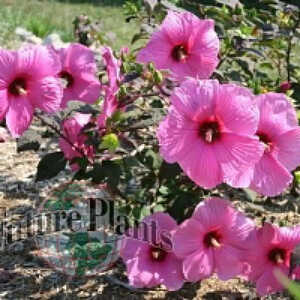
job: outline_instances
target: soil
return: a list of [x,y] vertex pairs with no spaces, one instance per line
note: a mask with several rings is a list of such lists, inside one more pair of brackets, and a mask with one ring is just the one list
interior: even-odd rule
[[[133,290],[127,284],[124,266],[119,260],[109,272],[88,278],[71,278],[50,268],[46,263],[35,255],[36,247],[32,239],[29,238],[23,241],[12,244],[0,253],[0,299],[128,299],[132,300],[139,299],[239,299],[258,299],[254,286],[241,279],[235,279],[223,282],[214,277],[196,284],[187,283],[179,292],[169,292],[161,288],[150,290]],[[47,152],[49,148],[54,147],[50,140],[40,146],[39,152],[29,151],[18,153],[15,140],[0,144],[0,207],[7,209],[10,220],[20,220],[27,212],[36,211],[37,206],[53,187],[71,178],[71,171],[64,172],[52,180],[36,183],[35,179],[36,167],[41,156]],[[257,224],[261,224],[265,220],[282,225],[300,224],[300,216],[297,212],[300,204],[300,199],[296,190],[274,199],[260,199],[250,202],[251,194],[247,199],[244,192],[238,191],[231,195],[224,195],[232,198],[235,206],[256,220]],[[279,293],[263,299],[290,299],[286,293]],[[40,130],[38,126],[35,130]]]

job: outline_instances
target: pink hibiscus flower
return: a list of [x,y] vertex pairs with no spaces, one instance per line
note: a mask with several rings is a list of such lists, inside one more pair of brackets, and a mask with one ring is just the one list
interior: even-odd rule
[[158,131],[158,137],[160,145],[160,151],[163,158],[170,163],[178,162],[186,174],[197,184],[206,188],[212,188],[224,181],[234,187],[248,187],[253,177],[244,174],[246,170],[253,167],[262,155],[264,150],[257,137],[254,137],[258,123],[258,111],[251,94],[247,89],[234,85],[220,85],[216,80],[206,80],[198,81],[194,79],[187,79],[180,87],[176,88],[171,98],[172,105],[166,118],[160,125]]
[[103,47],[101,52],[106,65],[106,69],[108,78],[108,86],[103,86],[104,94],[105,92],[104,100],[101,113],[98,119],[98,125],[100,129],[106,128],[106,122],[107,118],[111,117],[118,108],[118,100],[116,96],[119,89],[119,84],[122,78],[120,71],[121,62],[114,57],[113,53],[111,48],[107,47]]
[[57,80],[56,75],[60,68],[60,64],[56,55],[43,46],[33,46],[14,51],[0,50],[0,121],[5,117],[7,126],[13,137],[20,137],[23,133],[31,124],[35,108],[38,108],[48,113],[56,112],[60,106],[62,98],[62,88],[59,80]]
[[181,224],[175,233],[173,239],[173,245],[174,253],[179,257],[183,259],[183,271],[185,278],[189,281],[195,282],[209,277],[215,272],[221,280],[227,280],[243,273],[244,267],[244,262],[243,262],[245,246],[245,241],[254,227],[254,223],[232,207],[229,201],[215,197],[206,200],[197,206],[192,217]]
[[63,79],[64,83],[64,95],[61,107],[65,108],[68,101],[77,100],[92,104],[96,102],[99,98],[101,85],[96,75],[96,63],[94,57],[93,51],[86,47],[80,44],[75,43],[66,48],[64,48],[57,50],[62,64],[62,69],[59,73],[59,77]]
[[155,32],[146,47],[138,53],[137,60],[144,63],[153,62],[157,69],[170,69],[173,78],[181,80],[188,76],[191,77],[197,77],[200,79],[206,79],[210,77],[217,66],[219,61],[218,56],[220,45],[217,35],[214,29],[214,21],[209,19],[201,20],[190,12],[178,13],[170,11],[164,21],[159,30]]
[[274,275],[274,270],[279,269],[284,275],[288,276],[290,272],[290,262],[291,254],[294,249],[300,242],[300,226],[291,228],[283,227],[280,228],[274,225],[266,224],[263,227],[255,231],[250,235],[247,243],[248,249],[245,257],[250,266],[250,272],[248,275],[249,279],[255,282],[257,290],[260,296],[263,296],[275,292],[281,291],[283,287],[278,281]]
[[[68,139],[60,138],[59,141],[59,145],[63,152],[66,158],[71,161],[73,159],[79,157],[79,158],[84,156],[92,159],[94,156],[94,149],[92,145],[86,145],[87,136],[82,133],[82,129],[90,122],[91,118],[91,114],[86,114],[76,113],[73,117],[68,119],[63,122],[63,135]],[[71,164],[71,169],[76,172],[80,167],[75,163]]]
[[293,176],[289,173],[300,164],[300,129],[295,110],[287,99],[284,94],[272,93],[266,93],[257,97],[258,106],[260,111],[260,119],[257,134],[265,148],[264,154],[251,172],[254,172],[253,180],[250,187],[258,192],[268,196],[274,196],[279,194],[293,181]]
[[[181,288],[184,282],[182,271],[182,261],[176,257],[172,251],[172,244],[165,243],[166,237],[171,242],[171,236],[177,227],[176,222],[167,213],[154,213],[154,214],[144,219],[141,223],[138,228],[132,229],[127,233],[127,237],[124,238],[121,252],[121,256],[126,265],[128,278],[131,285],[138,288],[148,287],[149,288],[162,284],[167,287],[168,290],[177,290]],[[155,228],[155,240],[151,241],[148,239],[153,237],[153,228]],[[146,239],[143,235],[146,231]],[[163,233],[165,238],[163,238],[162,233]],[[137,235],[134,234],[135,231]]]

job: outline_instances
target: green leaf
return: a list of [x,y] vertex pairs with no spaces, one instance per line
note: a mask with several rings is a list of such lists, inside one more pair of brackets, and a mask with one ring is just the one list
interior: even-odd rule
[[67,161],[64,156],[63,152],[55,152],[46,155],[42,158],[38,165],[37,170],[36,181],[40,181],[50,179],[58,175],[61,171],[65,169]]
[[121,172],[121,168],[119,164],[114,161],[103,161],[102,164],[97,164],[99,163],[94,164],[93,170],[89,173],[94,183],[102,183],[107,182],[110,187],[110,188],[114,189],[118,185],[120,178]]
[[93,242],[85,245],[86,252],[94,259],[98,259],[98,263],[99,263],[99,259],[103,259],[105,257],[111,252],[112,248],[110,245],[104,245],[98,242]]
[[294,176],[295,180],[298,185],[300,184],[300,171],[296,171],[295,173],[294,171]]

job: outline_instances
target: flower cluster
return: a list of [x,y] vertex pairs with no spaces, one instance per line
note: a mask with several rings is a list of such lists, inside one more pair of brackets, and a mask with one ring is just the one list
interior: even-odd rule
[[[182,287],[184,281],[195,282],[209,277],[215,273],[222,280],[228,280],[237,276],[248,279],[255,283],[260,296],[282,290],[283,286],[277,280],[274,272],[279,270],[284,274],[293,278],[299,278],[299,268],[292,270],[290,262],[291,254],[300,241],[300,226],[291,228],[274,226],[266,223],[262,228],[256,228],[253,222],[239,211],[235,210],[228,200],[214,197],[207,199],[197,206],[191,218],[186,220],[178,226],[172,218],[166,213],[156,213],[144,219],[137,228],[129,230],[123,240],[121,256],[127,267],[127,271],[130,284],[136,287],[152,287],[162,284],[169,290],[176,290]],[[157,233],[155,242],[149,238],[154,225]],[[165,237],[168,232],[171,244]],[[142,236],[142,233],[150,233]]]
[[248,89],[231,84],[220,84],[215,80],[200,80],[189,78],[184,81],[174,92],[171,98],[171,105],[167,116],[158,129],[161,156],[169,163],[177,162],[188,176],[198,185],[205,188],[212,188],[223,182],[235,187],[250,187],[265,195],[272,196],[280,194],[291,182],[293,178],[290,171],[295,169],[300,163],[300,131],[295,110],[284,94],[269,93],[258,96],[254,96]]
[[96,66],[94,59],[93,52],[88,48],[78,44],[71,44],[68,48],[57,51],[49,47],[39,46],[28,46],[17,51],[0,50],[0,121],[5,117],[7,126],[13,137],[19,137],[27,130],[31,123],[33,118],[34,110],[39,109],[47,113],[53,113],[65,107],[67,102],[71,100],[78,100],[90,103],[94,103],[100,97],[100,83],[95,76]]

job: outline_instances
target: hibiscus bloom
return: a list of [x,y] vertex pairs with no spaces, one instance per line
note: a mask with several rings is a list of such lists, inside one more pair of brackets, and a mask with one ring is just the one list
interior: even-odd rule
[[283,227],[280,228],[274,225],[266,224],[264,226],[251,234],[247,243],[248,250],[245,256],[250,266],[250,272],[248,275],[249,279],[255,282],[258,293],[261,296],[280,291],[284,288],[275,277],[274,272],[276,269],[285,275],[288,276],[290,272],[290,263],[291,255],[294,249],[300,242],[300,226],[291,228]]
[[[140,288],[146,287],[150,288],[162,284],[167,287],[168,290],[177,290],[181,288],[184,282],[182,271],[182,261],[176,257],[172,251],[171,243],[164,243],[164,240],[161,234],[164,233],[165,241],[169,234],[169,241],[171,241],[171,236],[177,227],[175,220],[165,213],[154,213],[154,214],[144,219],[141,223],[138,228],[131,229],[123,241],[121,252],[121,256],[126,265],[129,281],[132,286]],[[155,240],[150,240],[153,236],[153,228],[155,228]],[[146,231],[146,240],[144,235]],[[137,233],[135,237],[134,231]]]
[[97,69],[93,51],[81,44],[73,43],[68,48],[64,48],[57,50],[61,61],[62,67],[61,71],[59,72],[59,76],[64,82],[64,95],[61,107],[65,108],[68,101],[77,100],[92,104],[96,102],[100,95],[100,90],[101,86],[99,81],[95,74]]
[[253,167],[255,163],[259,160],[264,150],[257,137],[254,137],[258,123],[258,110],[253,100],[253,96],[247,89],[234,85],[221,85],[215,80],[208,80],[198,81],[194,79],[187,79],[180,87],[175,89],[171,97],[171,105],[168,115],[160,125],[158,131],[158,137],[160,145],[160,151],[163,158],[170,163],[178,162],[185,173],[197,184],[205,188],[212,188],[224,181],[234,187],[248,187],[253,177],[244,172]]
[[13,137],[20,137],[23,133],[30,126],[33,117],[34,109],[38,108],[48,113],[52,113],[58,110],[60,106],[62,98],[62,87],[56,75],[60,68],[60,62],[53,52],[42,46],[33,46],[14,51],[0,50],[0,122],[5,116],[7,127]]
[[[79,158],[84,156],[88,158],[93,158],[94,154],[94,149],[92,145],[87,145],[86,142],[88,137],[82,133],[82,129],[90,122],[91,118],[91,114],[86,114],[76,113],[73,117],[68,119],[64,121],[62,125],[63,129],[63,134],[67,139],[61,137],[59,140],[59,145],[63,152],[66,158],[70,161],[77,157]],[[72,163],[70,168],[74,171],[78,171],[79,167],[76,163]]]
[[243,273],[244,267],[244,262],[243,262],[245,246],[245,241],[254,227],[254,223],[232,207],[229,201],[220,198],[214,197],[204,201],[197,206],[191,218],[183,222],[175,233],[173,239],[173,245],[174,253],[179,257],[183,259],[183,271],[185,278],[189,281],[195,282],[210,277],[215,271],[221,280],[227,280]]
[[214,29],[214,21],[209,19],[201,20],[190,12],[178,13],[170,11],[158,31],[154,33],[146,47],[138,53],[137,60],[144,63],[153,62],[157,69],[169,69],[172,75],[175,79],[182,80],[186,77],[197,77],[200,79],[206,79],[210,77],[217,66],[219,61],[218,56],[220,45],[217,35]]
[[293,177],[289,172],[293,170],[300,164],[300,129],[295,110],[287,99],[284,94],[274,93],[266,93],[257,97],[257,101],[260,112],[260,118],[257,133],[256,133],[265,148],[264,154],[251,172],[254,172],[253,180],[250,187],[258,192],[268,196],[274,196],[279,194],[292,182]]
[[111,48],[107,47],[102,47],[102,56],[106,65],[106,70],[108,78],[108,85],[102,87],[105,93],[104,97],[104,101],[102,107],[102,111],[98,119],[98,125],[100,129],[104,129],[106,126],[106,122],[107,118],[111,117],[117,110],[119,104],[116,95],[119,89],[119,85],[122,78],[120,71],[121,62],[114,57],[113,53]]

